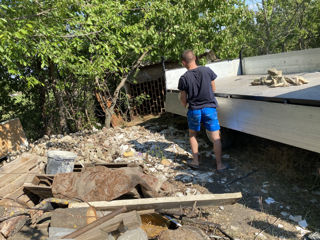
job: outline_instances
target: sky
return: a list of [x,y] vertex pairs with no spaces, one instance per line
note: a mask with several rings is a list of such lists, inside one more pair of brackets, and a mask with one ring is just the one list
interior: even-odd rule
[[255,11],[258,10],[257,5],[257,4],[261,4],[261,0],[246,0],[246,2],[249,8],[250,9]]

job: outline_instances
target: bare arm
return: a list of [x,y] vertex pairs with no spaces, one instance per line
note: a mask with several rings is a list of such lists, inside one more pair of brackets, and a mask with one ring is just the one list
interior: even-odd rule
[[180,100],[181,104],[185,107],[187,106],[187,93],[185,91],[181,91],[180,94]]
[[216,90],[215,81],[213,81],[215,80],[211,81],[211,84],[213,92],[217,91]]

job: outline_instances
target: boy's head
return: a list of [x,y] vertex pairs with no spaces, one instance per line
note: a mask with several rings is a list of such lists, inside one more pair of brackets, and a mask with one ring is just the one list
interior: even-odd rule
[[195,63],[196,59],[196,57],[193,52],[192,50],[186,50],[182,53],[181,58],[182,64],[186,67],[193,63]]

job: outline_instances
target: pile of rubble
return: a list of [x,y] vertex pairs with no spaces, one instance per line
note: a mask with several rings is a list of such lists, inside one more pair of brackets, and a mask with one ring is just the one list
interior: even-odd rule
[[[0,191],[1,200],[0,205],[1,216],[0,221],[0,239],[25,239],[36,233],[50,239],[159,239],[163,240],[178,239],[213,239],[208,236],[213,236],[224,239],[227,235],[218,225],[197,217],[205,212],[200,207],[220,206],[234,203],[241,198],[241,193],[211,194],[200,185],[212,182],[213,171],[195,171],[188,168],[186,162],[191,156],[188,148],[186,132],[169,127],[151,125],[146,127],[136,126],[131,127],[86,131],[68,135],[46,136],[18,152],[12,153],[9,157],[10,163],[4,166],[12,181],[8,181],[9,185],[14,183],[13,188],[23,188],[24,196],[15,197],[14,189],[12,195],[5,195]],[[63,154],[67,154],[64,160],[76,156],[70,171],[67,161],[63,162],[62,167],[68,171],[51,171],[58,166],[49,163],[48,159],[59,156],[63,161]],[[9,174],[19,171],[28,176],[28,181],[21,178],[17,181]],[[27,162],[32,162],[32,167],[24,170],[18,166],[25,166]],[[212,150],[205,155],[213,158]],[[10,170],[9,166],[14,166],[19,169]],[[31,173],[29,169],[38,169]],[[158,128],[166,129],[158,132]],[[203,146],[207,143],[200,141]]]
[[283,75],[281,70],[273,69],[269,69],[268,72],[268,76],[266,77],[262,77],[251,82],[251,85],[255,86],[260,85],[266,85],[272,87],[287,87],[291,85],[299,86],[300,85],[309,83],[310,82],[301,76],[288,77]]

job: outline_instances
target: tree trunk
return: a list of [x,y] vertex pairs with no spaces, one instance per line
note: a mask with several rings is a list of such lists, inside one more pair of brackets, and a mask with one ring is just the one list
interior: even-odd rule
[[108,108],[105,113],[105,126],[106,128],[110,128],[111,126],[112,116],[114,113],[113,109],[109,108]]
[[132,67],[130,72],[124,76],[123,77],[116,89],[113,95],[112,100],[111,106],[108,109],[107,107],[105,123],[105,127],[108,128],[111,126],[111,122],[112,116],[114,113],[114,109],[116,105],[119,95],[120,91],[124,86],[129,76],[134,73],[134,72],[140,65],[142,61],[148,52],[149,51],[145,51],[139,58],[135,64]]
[[57,107],[58,107],[59,123],[60,129],[62,132],[63,133],[68,133],[69,131],[67,124],[66,114],[65,111],[65,107],[64,105],[62,92],[56,88],[56,84],[55,69],[54,63],[51,61],[50,60],[49,67],[49,72],[51,80],[52,88],[54,95]]

